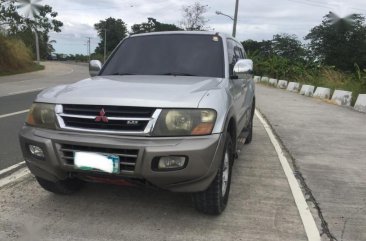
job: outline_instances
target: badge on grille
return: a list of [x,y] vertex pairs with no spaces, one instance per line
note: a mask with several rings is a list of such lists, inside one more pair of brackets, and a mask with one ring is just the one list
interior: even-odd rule
[[127,125],[138,125],[139,123],[139,121],[131,120],[129,121],[127,121]]
[[106,113],[104,109],[105,108],[102,108],[99,114],[100,115],[95,118],[95,122],[101,122],[108,123],[109,121],[106,115]]

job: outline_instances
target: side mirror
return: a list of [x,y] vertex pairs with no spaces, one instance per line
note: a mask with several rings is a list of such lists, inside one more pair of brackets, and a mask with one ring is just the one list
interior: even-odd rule
[[239,78],[241,79],[245,78],[245,75],[249,75],[253,74],[253,61],[249,59],[240,59],[235,65],[233,70],[233,74]]
[[102,63],[98,60],[91,60],[89,64],[89,73],[91,77],[97,76],[102,68]]

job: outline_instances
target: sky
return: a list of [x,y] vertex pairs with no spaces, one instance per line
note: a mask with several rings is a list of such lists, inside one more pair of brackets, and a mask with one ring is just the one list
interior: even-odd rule
[[[51,39],[58,41],[54,46],[57,53],[74,54],[87,54],[87,38],[91,36],[91,45],[92,53],[100,41],[94,28],[94,24],[109,17],[120,18],[127,24],[129,30],[134,23],[146,22],[148,17],[156,18],[159,22],[178,24],[182,18],[182,6],[192,4],[198,0],[99,0],[95,1],[87,0],[64,0],[60,1],[50,0],[42,0],[40,4],[48,4],[60,15],[56,18],[64,23],[61,33],[51,33]],[[273,35],[280,33],[296,34],[301,41],[315,25],[319,25],[326,14],[331,11],[342,17],[352,13],[366,14],[366,0],[360,0],[240,0],[238,18],[237,39],[241,41],[251,39],[259,41],[272,39]],[[216,31],[230,34],[232,30],[232,20],[224,16],[214,14],[217,10],[229,15],[234,16],[235,0],[199,0],[201,4],[208,5],[208,11],[205,15],[209,20],[207,25]]]

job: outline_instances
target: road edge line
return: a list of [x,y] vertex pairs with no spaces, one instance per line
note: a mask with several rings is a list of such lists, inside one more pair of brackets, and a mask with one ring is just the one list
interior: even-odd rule
[[287,159],[284,154],[284,152],[271,127],[268,123],[264,118],[260,111],[256,109],[255,113],[257,117],[260,121],[265,129],[271,141],[271,142],[275,149],[284,172],[286,176],[294,199],[302,221],[307,237],[309,241],[320,241],[321,239],[320,234],[313,216],[312,215],[309,207],[306,201],[305,197],[289,163]]
[[34,92],[40,91],[44,89],[45,88],[35,88],[37,89],[32,89],[20,91],[8,93],[8,94],[3,97],[6,97],[16,95],[29,93]]
[[0,114],[0,119],[13,116],[26,113],[30,110],[28,109],[26,110],[24,110],[20,111],[7,114],[1,115]]

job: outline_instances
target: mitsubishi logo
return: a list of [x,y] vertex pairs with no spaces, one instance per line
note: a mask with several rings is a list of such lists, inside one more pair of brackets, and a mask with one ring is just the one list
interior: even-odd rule
[[95,122],[101,122],[108,123],[109,121],[106,115],[104,108],[102,108],[99,114],[100,115],[95,118]]

